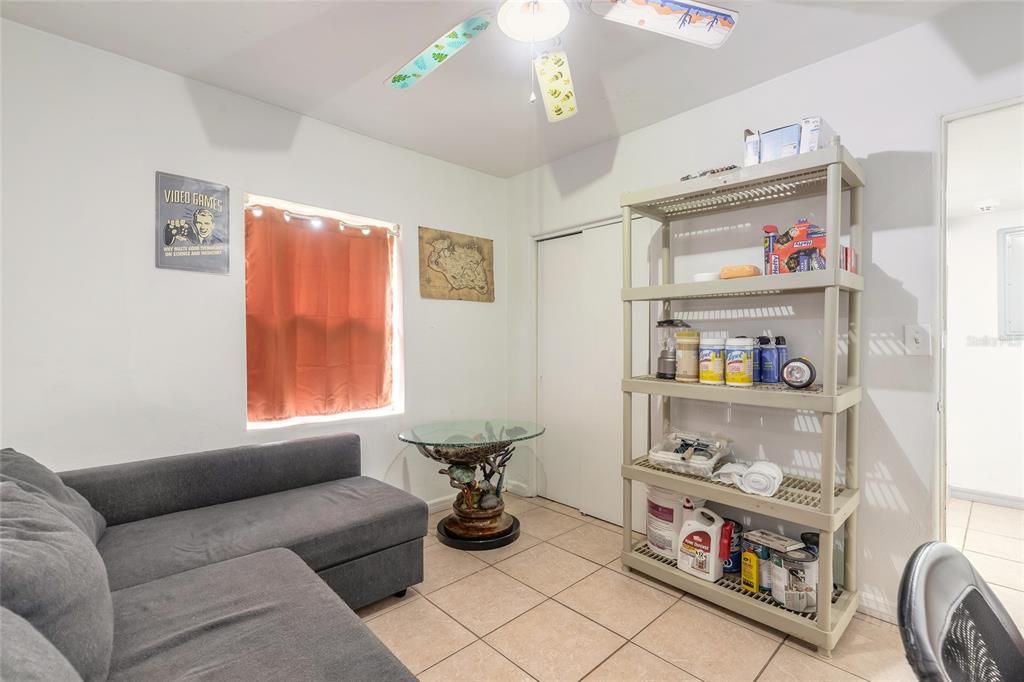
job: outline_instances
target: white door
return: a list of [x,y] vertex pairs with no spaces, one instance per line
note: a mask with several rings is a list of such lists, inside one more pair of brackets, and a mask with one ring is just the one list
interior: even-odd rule
[[[623,346],[622,259],[621,225],[615,224],[584,231],[583,248],[586,267],[583,306],[587,336],[586,351],[586,390],[579,393],[587,416],[587,427],[582,435],[581,494],[579,509],[588,515],[617,524],[622,523],[622,428],[623,406],[621,387]],[[645,374],[649,339],[649,306],[634,304],[633,309],[633,374]],[[657,225],[647,220],[634,221],[633,269],[639,279],[637,283],[646,282],[648,243]],[[638,456],[646,450],[648,427],[648,402],[646,396],[635,396],[632,403],[633,425],[633,456]],[[633,529],[643,530],[645,523],[643,485],[633,484]]]
[[[538,445],[537,494],[577,508],[594,517],[618,524],[622,522],[622,337],[621,269],[622,265],[621,226],[617,224],[587,229],[583,233],[538,243],[538,417],[548,431]],[[633,344],[635,373],[645,372],[649,337],[649,308],[634,304]],[[647,220],[634,222],[634,269],[640,281],[646,281],[649,240],[656,225]],[[648,414],[646,397],[639,396],[633,400],[633,451],[638,457],[647,447]],[[635,485],[633,496],[634,528],[642,530],[645,522],[642,486]]]
[[543,241],[538,244],[538,420],[546,429],[544,437],[537,442],[537,495],[575,507],[580,504],[580,473],[581,461],[580,436],[588,427],[585,410],[579,399],[586,383],[585,348],[585,323],[582,302],[585,292],[583,246],[583,235],[576,234]]

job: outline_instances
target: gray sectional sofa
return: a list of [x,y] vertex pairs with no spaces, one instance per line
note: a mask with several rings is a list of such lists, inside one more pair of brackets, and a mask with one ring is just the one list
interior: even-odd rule
[[427,510],[422,500],[361,474],[359,437],[344,435],[175,456],[54,474],[23,454],[4,449],[0,462],[0,602],[4,635],[0,678],[24,680],[174,680],[188,678],[236,680],[410,680],[413,676],[362,623],[353,610],[420,583]]

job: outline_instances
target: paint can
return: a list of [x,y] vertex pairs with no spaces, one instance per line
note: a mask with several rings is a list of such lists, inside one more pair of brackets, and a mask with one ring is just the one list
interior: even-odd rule
[[806,549],[797,549],[786,553],[774,552],[772,559],[772,597],[787,609],[802,613],[815,612],[817,607],[818,557]]
[[731,527],[731,533],[728,554],[728,558],[724,561],[723,570],[726,573],[741,573],[741,536],[743,528],[739,522],[729,519],[724,519],[724,527]]

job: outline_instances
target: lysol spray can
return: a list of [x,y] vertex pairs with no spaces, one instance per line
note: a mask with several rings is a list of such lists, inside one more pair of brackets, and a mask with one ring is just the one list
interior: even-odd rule
[[724,519],[724,525],[731,525],[732,529],[728,556],[723,565],[723,571],[726,573],[739,573],[741,570],[741,536],[743,528],[741,524],[731,519]]
[[779,356],[777,347],[773,345],[770,338],[764,337],[768,339],[768,343],[761,346],[761,362],[760,366],[762,383],[779,383],[780,379],[780,373]]
[[770,338],[767,336],[757,336],[756,343],[754,350],[754,367],[753,371],[755,383],[760,383],[763,381],[762,376],[762,348],[770,343]]
[[786,344],[786,340],[784,336],[775,336],[775,347],[776,345],[778,359],[777,364],[780,369],[784,367],[789,358],[788,351],[788,347]]

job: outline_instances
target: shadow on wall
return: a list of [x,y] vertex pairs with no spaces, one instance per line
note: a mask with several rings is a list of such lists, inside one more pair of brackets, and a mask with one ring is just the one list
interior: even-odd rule
[[936,16],[932,21],[939,32],[975,77],[982,77],[1011,66],[1024,62],[1024,4],[1017,2],[975,2],[959,4]]
[[[344,40],[338,39],[338,27],[351,23],[351,15],[343,3],[325,3],[323,9],[294,24],[283,26],[272,34],[255,36],[248,45],[220,57],[213,63],[196,68],[187,73],[187,87],[211,144],[218,147],[263,150],[288,149],[292,144],[301,116],[288,110],[313,111],[344,93],[349,87],[381,67],[388,53],[383,46],[399,39],[401,26],[406,31],[421,31],[418,25],[408,26],[407,17],[408,10],[403,3],[382,3],[375,10],[375,20],[391,28],[383,35],[378,31],[358,30],[346,32]],[[285,87],[277,92],[277,103],[257,110],[246,104],[244,113],[233,111],[237,96],[220,91],[205,83],[225,81],[225,74],[251,74],[238,85],[238,91],[251,91],[255,84],[270,77]],[[303,66],[310,63],[331,63],[330,89],[314,81],[318,71]],[[307,6],[299,9],[307,14],[312,7]]]
[[[612,139],[589,147],[568,156],[550,162],[552,176],[562,197],[571,195],[610,173],[618,150],[619,135]],[[618,127],[610,107],[604,84],[599,78],[586,81],[586,100],[576,118],[586,117],[589,128],[616,131]],[[572,124],[548,123],[544,116],[538,116],[540,129],[536,137],[538,146],[543,149],[556,137],[567,134],[568,130],[559,126]]]
[[291,147],[301,119],[299,114],[273,106],[253,107],[250,102],[240,100],[238,96],[214,86],[199,82],[190,78],[185,83],[210,145],[216,148],[261,150],[286,150]]
[[[903,341],[903,325],[919,321],[920,301],[904,286],[903,281],[892,276],[883,269],[885,263],[893,261],[888,253],[879,261],[875,256],[876,236],[887,230],[926,228],[938,233],[935,190],[935,158],[931,152],[881,152],[860,160],[865,172],[868,190],[864,192],[864,228],[862,269],[867,285],[863,301],[863,326],[867,341],[863,359],[864,383],[867,387],[931,393],[936,389],[931,356],[907,356]],[[938,259],[937,245],[934,251],[899,254],[900,266],[904,271],[918,261],[922,268],[933,269]]]

